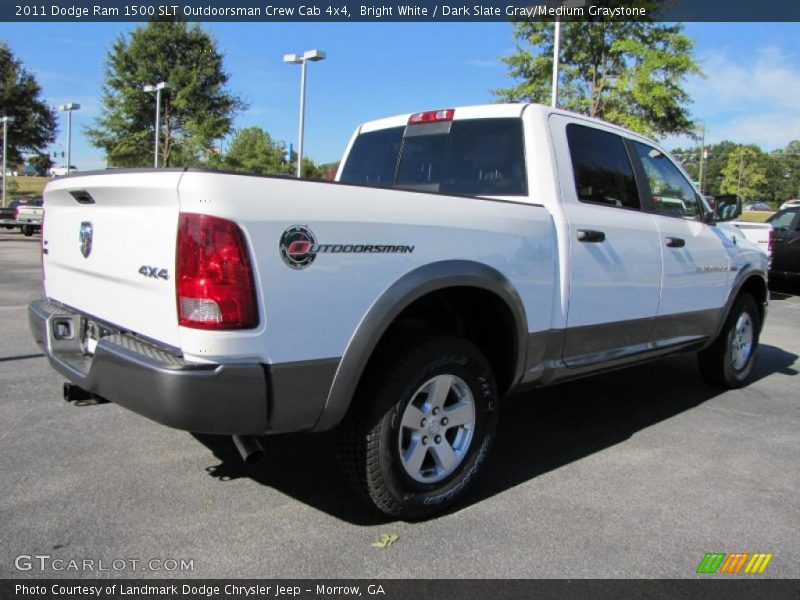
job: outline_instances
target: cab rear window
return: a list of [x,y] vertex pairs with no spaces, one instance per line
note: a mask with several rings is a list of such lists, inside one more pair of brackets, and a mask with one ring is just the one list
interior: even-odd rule
[[444,129],[441,124],[427,125],[413,125],[413,135],[408,135],[405,127],[392,128],[358,135],[342,172],[341,181],[346,182],[462,195],[501,196],[527,195],[527,188],[522,123],[520,118],[457,120]]
[[360,134],[355,141],[350,151],[340,179],[344,182],[365,184],[381,187],[392,187],[394,184],[397,162],[403,139],[404,127],[397,127]]

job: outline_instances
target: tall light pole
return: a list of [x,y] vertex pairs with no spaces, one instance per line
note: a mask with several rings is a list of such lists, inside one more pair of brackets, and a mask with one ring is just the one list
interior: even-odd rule
[[153,85],[145,85],[142,90],[148,93],[156,92],[155,132],[154,168],[158,168],[159,156],[160,130],[160,119],[161,91],[169,87],[168,83],[162,81]]
[[[558,78],[560,63],[560,40],[561,24],[560,17],[556,15],[554,23],[553,67],[552,72],[551,107],[556,108],[557,106],[558,89],[559,85]],[[556,0],[555,4],[562,6],[566,9],[575,9],[584,7],[586,4],[586,0]]]
[[554,38],[553,61],[552,77],[551,98],[551,107],[556,108],[557,106],[557,101],[559,82],[558,73],[559,75],[560,57],[560,34],[561,26],[560,20],[557,16],[554,25]]
[[71,170],[71,134],[72,112],[81,108],[80,104],[75,103],[59,104],[59,110],[64,111],[68,113],[68,117],[67,136],[68,136],[66,162],[67,160],[67,174],[69,174]]
[[745,149],[743,145],[741,148],[740,163],[738,176],[737,183],[736,195],[738,196],[739,194],[744,164]]
[[706,126],[704,121],[702,127],[701,144],[699,164],[699,174],[698,178],[699,180],[700,194],[704,196],[704,162],[706,158],[705,140]]
[[0,120],[3,124],[3,155],[2,200],[3,206],[6,206],[6,192],[7,170],[7,133],[8,125],[14,122],[14,118],[9,116],[2,116]]
[[309,61],[320,61],[326,59],[326,52],[314,49],[305,52],[301,55],[295,54],[286,54],[283,58],[284,62],[290,64],[301,64],[301,70],[300,108],[299,125],[299,133],[296,174],[297,178],[301,178],[302,172],[303,146],[304,140],[304,120],[305,106],[306,84],[306,63]]

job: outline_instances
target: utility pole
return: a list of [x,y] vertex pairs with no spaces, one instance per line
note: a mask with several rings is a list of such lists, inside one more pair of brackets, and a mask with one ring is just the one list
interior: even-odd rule
[[560,58],[560,37],[561,25],[560,20],[557,16],[554,25],[554,38],[553,61],[552,77],[551,98],[551,107],[556,108],[557,106],[557,100],[559,83],[558,78]]
[[699,167],[699,180],[700,194],[704,196],[704,163],[706,151],[705,150],[705,140],[706,126],[704,121],[702,129],[701,142],[700,158]]
[[[552,71],[551,102],[551,107],[557,108],[558,91],[559,85],[558,77],[560,66],[560,44],[561,24],[560,17],[557,13],[554,22],[553,66]],[[568,11],[571,9],[578,9],[586,6],[586,0],[554,0],[551,4],[555,5],[555,9]]]
[[745,149],[744,147],[741,147],[740,162],[736,194],[738,196],[740,191],[740,187],[743,170]]
[[9,116],[2,116],[0,120],[3,124],[3,155],[2,170],[3,168],[2,177],[2,202],[3,206],[6,206],[7,170],[7,135],[8,125],[14,122],[14,118]]

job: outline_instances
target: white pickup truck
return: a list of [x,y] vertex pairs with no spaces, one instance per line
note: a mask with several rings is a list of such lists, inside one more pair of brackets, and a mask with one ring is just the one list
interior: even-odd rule
[[[302,181],[186,169],[98,172],[58,178],[45,189],[47,208],[42,245],[46,298],[30,305],[31,330],[55,369],[64,375],[66,399],[95,394],[169,426],[192,431],[231,435],[245,460],[261,453],[257,435],[338,428],[340,456],[346,478],[381,510],[403,518],[423,518],[463,496],[484,464],[496,430],[498,402],[511,391],[549,385],[679,352],[699,351],[700,371],[709,382],[727,388],[743,386],[752,370],[767,303],[766,255],[725,232],[678,165],[657,144],[619,127],[540,105],[511,104],[455,108],[393,117],[361,125],[350,142],[335,182]],[[720,213],[735,219],[742,207],[735,200]]]
[[24,203],[19,204],[15,211],[15,215],[16,225],[20,226],[20,231],[28,238],[41,229],[41,225],[44,211],[42,199],[35,199]]
[[746,239],[767,254],[771,255],[770,241],[772,229],[771,223],[767,222],[751,222],[737,221],[730,224],[740,230]]

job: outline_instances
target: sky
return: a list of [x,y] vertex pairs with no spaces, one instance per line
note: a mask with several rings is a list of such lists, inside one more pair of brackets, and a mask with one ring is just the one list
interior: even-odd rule
[[[327,51],[328,59],[308,66],[305,154],[319,163],[338,161],[358,123],[372,119],[422,110],[492,102],[491,89],[510,85],[501,58],[515,49],[511,25],[502,23],[208,23],[202,25],[215,36],[224,55],[230,88],[251,106],[236,118],[235,127],[259,125],[277,139],[297,145],[300,67],[282,63],[282,55],[315,48]],[[695,41],[695,56],[706,76],[690,78],[685,86],[693,100],[690,110],[695,119],[706,122],[708,144],[725,139],[760,145],[765,151],[780,148],[800,136],[800,23],[687,23],[684,32]],[[106,167],[103,153],[89,144],[82,132],[99,115],[105,53],[114,39],[136,25],[120,23],[3,23],[0,37],[37,77],[47,103],[79,102],[83,107],[73,114],[72,162],[80,171]],[[66,149],[66,124],[63,118],[54,150]],[[668,148],[689,144],[688,140],[671,138],[663,141]]]

